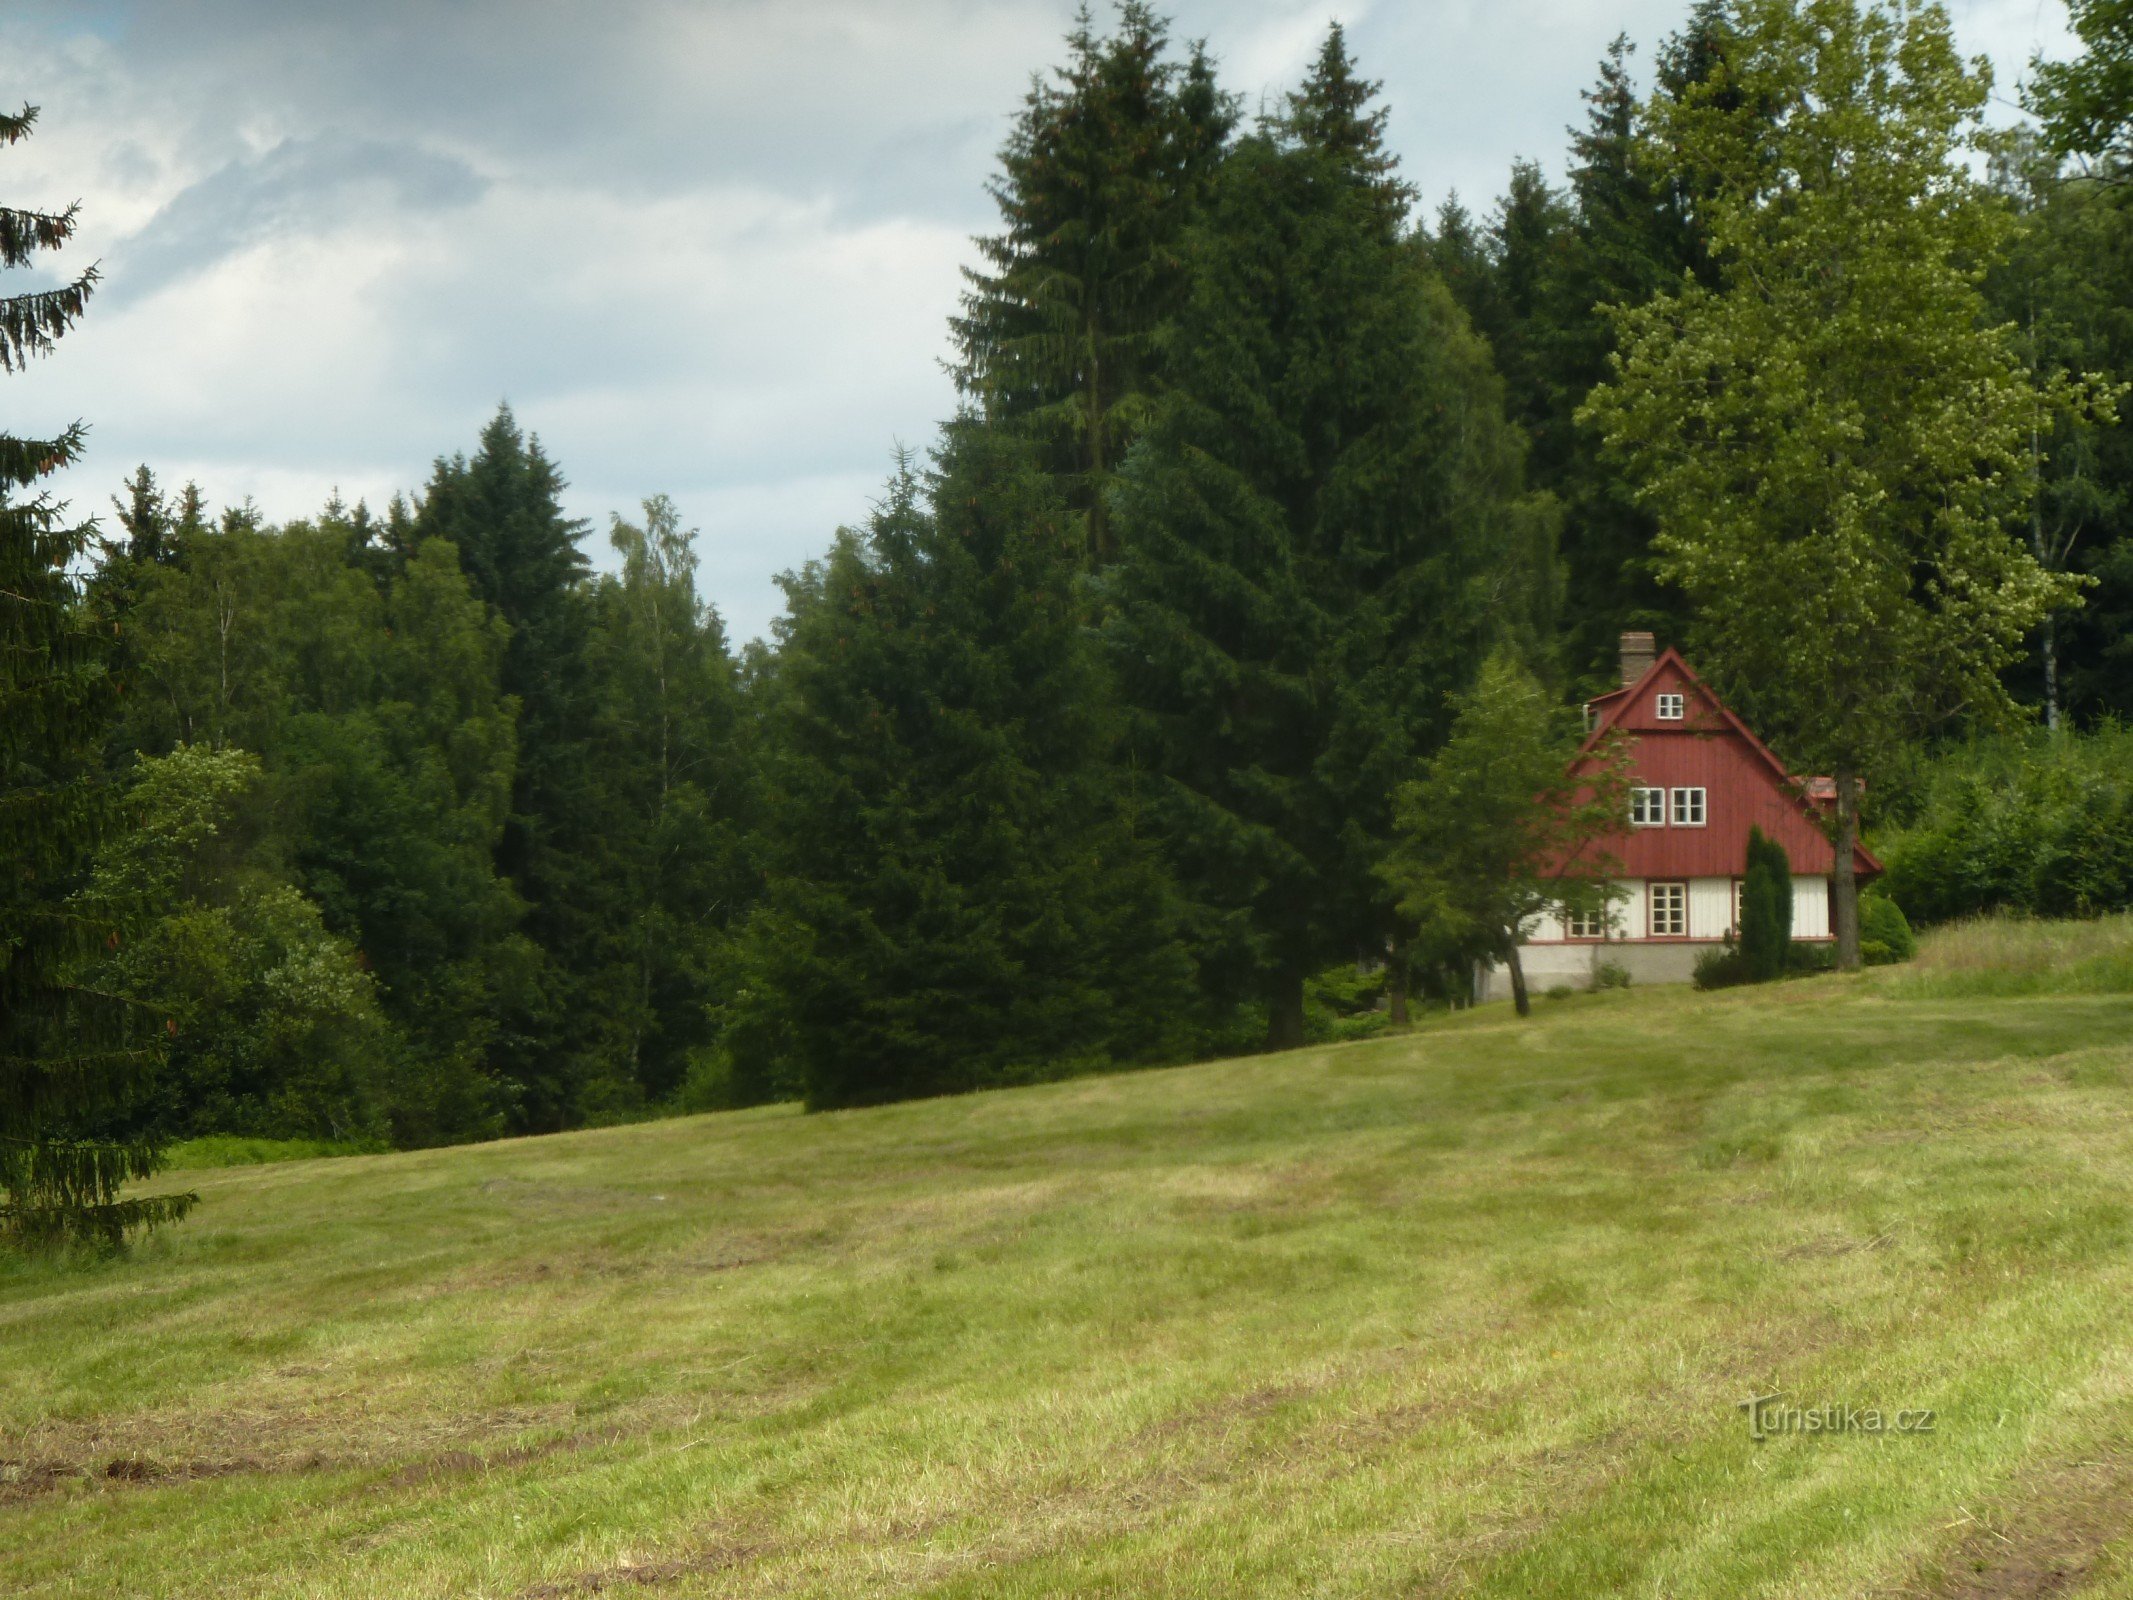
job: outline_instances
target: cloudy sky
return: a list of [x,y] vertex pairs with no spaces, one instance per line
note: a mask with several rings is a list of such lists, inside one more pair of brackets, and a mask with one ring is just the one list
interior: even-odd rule
[[[705,585],[740,638],[762,631],[778,606],[770,576],[821,551],[834,527],[864,515],[898,442],[923,447],[953,401],[940,365],[970,236],[992,223],[984,181],[1031,73],[1059,58],[1069,0],[0,0],[0,101],[43,106],[37,137],[0,156],[0,196],[12,205],[83,201],[80,241],[59,264],[101,260],[108,283],[56,357],[7,382],[0,429],[32,433],[81,415],[93,424],[90,459],[64,485],[79,505],[97,508],[135,462],[277,518],[308,514],[336,487],[350,500],[420,487],[433,457],[467,448],[498,400],[507,398],[570,476],[569,507],[595,524],[589,548],[604,557],[608,514],[665,491],[701,531]],[[1207,38],[1229,85],[1254,103],[1294,85],[1330,16],[1344,20],[1363,68],[1385,81],[1393,142],[1432,209],[1451,190],[1485,205],[1520,154],[1560,172],[1564,133],[1610,37],[1624,30],[1650,52],[1684,15],[1688,0],[1179,0],[1176,35]],[[2062,0],[1950,0],[1963,46],[1994,58],[2008,100],[2033,48],[2067,54]]]

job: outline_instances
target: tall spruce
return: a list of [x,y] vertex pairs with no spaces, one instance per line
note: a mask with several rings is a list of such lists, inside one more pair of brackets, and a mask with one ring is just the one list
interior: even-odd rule
[[[112,624],[87,608],[75,573],[93,538],[94,526],[71,524],[40,482],[80,456],[85,431],[79,422],[50,438],[0,435],[0,1198],[0,1235],[28,1242],[90,1241],[115,1246],[130,1232],[183,1218],[195,1196],[122,1197],[123,1186],[158,1170],[162,1145],[151,1131],[116,1143],[89,1136],[140,1094],[157,1057],[156,1030],[137,1008],[81,981],[116,932],[117,909],[84,896],[98,846],[119,824],[116,790],[103,768],[103,740],[116,710]],[[98,276],[93,266],[65,285],[0,298],[0,371],[13,374],[53,347],[82,314]],[[72,237],[77,209],[58,212],[0,208],[0,267],[16,269]],[[0,117],[0,148],[30,135],[38,110],[29,108]]]
[[538,953],[538,973],[518,990],[521,1006],[506,1018],[497,1045],[502,1071],[516,1089],[518,1127],[538,1131],[572,1125],[590,1108],[633,1097],[620,1075],[628,1055],[628,1024],[601,989],[602,973],[612,974],[629,911],[618,903],[620,877],[609,858],[605,782],[591,741],[595,702],[588,661],[591,609],[586,585],[585,525],[562,511],[563,476],[538,442],[523,433],[507,406],[483,429],[474,455],[438,461],[411,530],[414,542],[449,539],[472,586],[509,628],[500,687],[518,703],[517,756],[510,812],[497,849],[496,864],[526,904],[523,929]]
[[1175,1056],[1189,1011],[1191,973],[1155,854],[1136,828],[1132,795],[1111,755],[1113,703],[1081,593],[1078,526],[1024,441],[967,422],[955,426],[925,481],[905,462],[864,534],[845,533],[826,560],[789,584],[793,607],[778,660],[768,812],[775,820],[770,885],[745,934],[722,1044],[729,1083],[797,1088],[813,1107],[852,1105],[1027,1081],[1083,1068]]
[[[1519,504],[1520,448],[1485,351],[1425,259],[1402,240],[1371,118],[1313,103],[1309,90],[1229,156],[1196,235],[1194,289],[1181,317],[1174,384],[1118,489],[1123,555],[1109,630],[1148,764],[1165,778],[1157,809],[1172,858],[1198,909],[1196,940],[1212,983],[1265,1001],[1271,1046],[1301,1042],[1303,979],[1329,960],[1397,952],[1404,930],[1377,866],[1388,844],[1392,791],[1447,728],[1447,692],[1464,684],[1492,628],[1530,644],[1551,624],[1552,524],[1544,508]],[[1325,126],[1372,129],[1367,145],[1316,142]],[[1314,83],[1352,84],[1353,69],[1322,54]]]
[[958,349],[956,381],[988,422],[1025,433],[1084,525],[1088,558],[1100,565],[1115,556],[1108,492],[1163,383],[1169,326],[1185,293],[1184,231],[1227,142],[1237,114],[1200,46],[1181,63],[1168,58],[1168,25],[1140,0],[1129,0],[1112,34],[1099,36],[1084,5],[1069,36],[1066,65],[1033,84],[989,189],[1001,212],[1003,231],[977,240],[984,267],[964,272],[968,284],[953,330]]

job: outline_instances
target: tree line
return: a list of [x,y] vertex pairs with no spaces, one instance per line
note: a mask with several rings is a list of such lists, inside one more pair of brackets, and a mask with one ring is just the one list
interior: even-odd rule
[[[961,405],[928,453],[900,457],[872,514],[793,574],[771,638],[736,650],[697,583],[691,533],[661,496],[610,525],[611,569],[594,571],[559,468],[506,409],[411,496],[275,526],[137,470],[98,533],[35,490],[82,440],[0,445],[7,883],[0,891],[0,1181],[16,1231],[92,1212],[106,1235],[149,1221],[118,1194],[168,1140],[212,1131],[410,1146],[795,1097],[826,1109],[1307,1040],[1363,974],[1390,1016],[1457,999],[1538,902],[1531,869],[1593,805],[1550,778],[1573,739],[1562,710],[1605,683],[1622,628],[1679,640],[1795,763],[1839,774],[1844,827],[1859,825],[1863,790],[1936,732],[2015,719],[2018,697],[2084,724],[2121,714],[2133,690],[2109,617],[2132,600],[2114,376],[2125,370],[2117,155],[2069,176],[2064,118],[2025,142],[1983,131],[1983,72],[1956,54],[1945,15],[1826,0],[1702,0],[1636,88],[1626,39],[1603,60],[1560,189],[1523,161],[1486,219],[1450,200],[1427,221],[1385,140],[1385,109],[1334,25],[1299,89],[1249,118],[1209,57],[1136,2],[1101,30],[1085,13],[1018,115],[991,188],[999,208],[951,328]],[[88,281],[4,303],[10,369],[82,314]],[[63,244],[73,215],[1,212],[7,265]]]

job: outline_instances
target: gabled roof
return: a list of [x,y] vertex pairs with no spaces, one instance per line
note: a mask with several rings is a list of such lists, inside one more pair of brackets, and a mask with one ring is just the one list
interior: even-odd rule
[[[1752,730],[1700,678],[1673,647],[1661,651],[1635,682],[1594,698],[1588,705],[1601,710],[1574,760],[1579,761],[1590,755],[1654,679],[1670,668],[1731,731],[1737,734],[1775,783],[1819,830],[1825,805],[1834,801],[1834,781],[1826,777],[1796,778]],[[1863,844],[1855,844],[1855,866],[1864,875],[1878,875],[1884,869]]]

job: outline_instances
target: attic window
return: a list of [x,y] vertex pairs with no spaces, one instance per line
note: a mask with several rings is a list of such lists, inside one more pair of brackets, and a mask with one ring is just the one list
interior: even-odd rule
[[1674,826],[1689,827],[1705,826],[1707,791],[1704,787],[1680,787],[1672,790],[1672,806],[1671,821]]
[[1656,698],[1656,715],[1659,720],[1683,720],[1685,711],[1685,696],[1680,693],[1659,693]]
[[1631,821],[1634,826],[1663,826],[1665,819],[1666,789],[1657,787],[1634,787],[1630,789]]

